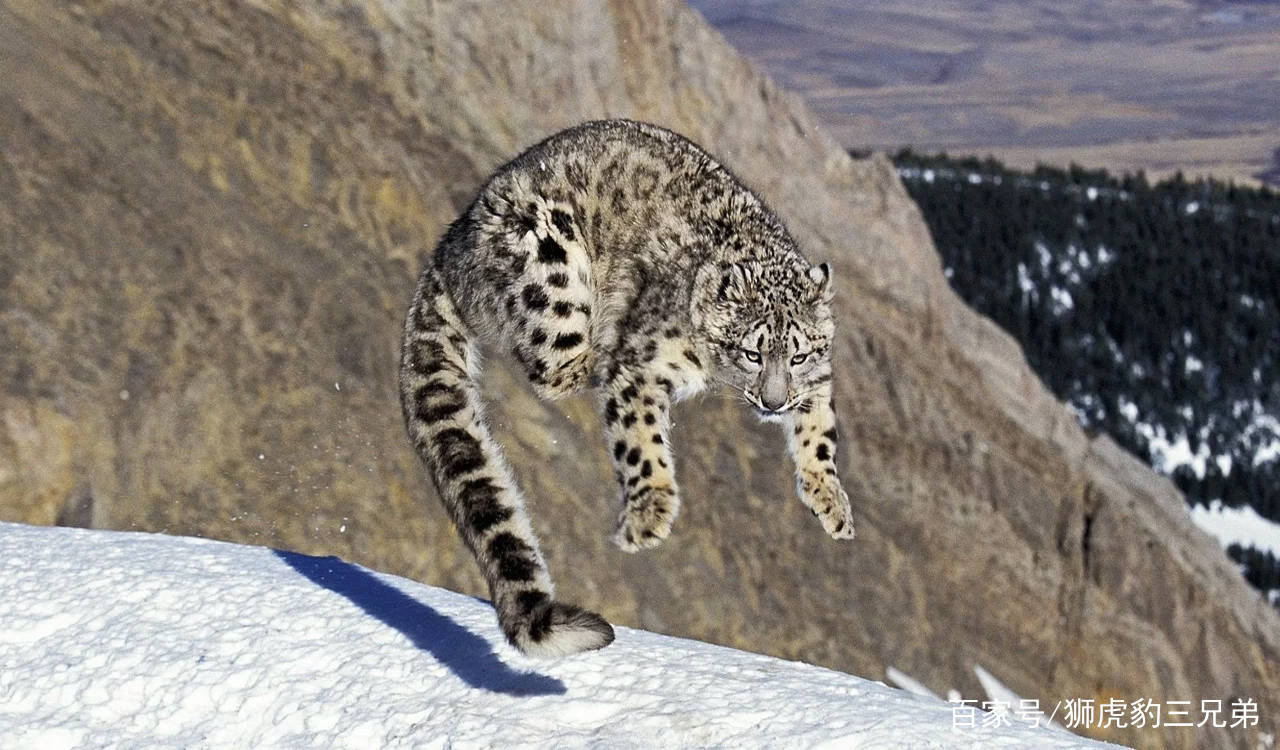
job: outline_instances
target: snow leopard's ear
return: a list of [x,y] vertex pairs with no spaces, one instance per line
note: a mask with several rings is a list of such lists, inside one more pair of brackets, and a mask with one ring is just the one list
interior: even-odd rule
[[814,298],[829,302],[832,298],[833,294],[831,282],[832,275],[829,264],[825,262],[816,266],[812,266],[807,272],[807,276],[814,287]]

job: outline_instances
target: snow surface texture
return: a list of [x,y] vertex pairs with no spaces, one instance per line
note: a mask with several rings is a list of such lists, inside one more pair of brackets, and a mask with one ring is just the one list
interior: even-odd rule
[[190,538],[0,524],[0,554],[7,571],[0,585],[0,746],[8,748],[135,747],[315,747],[334,748],[595,747],[1084,748],[1104,745],[1063,733],[1020,726],[956,728],[952,706],[839,672],[620,627],[615,644],[601,651],[548,662],[525,659],[503,642],[488,603],[340,561]]

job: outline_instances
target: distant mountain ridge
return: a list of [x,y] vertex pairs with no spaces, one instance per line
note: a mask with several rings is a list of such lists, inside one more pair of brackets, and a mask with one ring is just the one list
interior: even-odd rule
[[893,151],[908,145],[919,150],[994,155],[1014,167],[1030,170],[1038,163],[1146,172],[1156,178],[1177,172],[1239,181],[1274,180],[1271,154],[1280,144],[1280,84],[1274,79],[1274,51],[1280,43],[1280,6],[1273,2],[1187,2],[1134,3],[1127,0],[1099,0],[1086,5],[1014,0],[926,3],[892,0],[851,4],[838,0],[692,0],[691,4],[733,43],[785,86],[800,93],[845,146]]

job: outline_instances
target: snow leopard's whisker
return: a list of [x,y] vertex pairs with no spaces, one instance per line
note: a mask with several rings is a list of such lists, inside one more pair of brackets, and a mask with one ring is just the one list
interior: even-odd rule
[[797,393],[793,400],[796,404],[813,395],[822,391],[826,388],[826,384],[822,384]]

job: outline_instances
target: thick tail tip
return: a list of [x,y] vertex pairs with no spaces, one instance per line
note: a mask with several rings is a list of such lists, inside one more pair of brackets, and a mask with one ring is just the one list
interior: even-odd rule
[[508,631],[511,642],[523,653],[532,657],[547,658],[559,657],[590,650],[600,649],[612,643],[615,637],[614,631],[610,624],[599,615],[574,605],[552,600],[548,600],[533,610],[519,626]]

